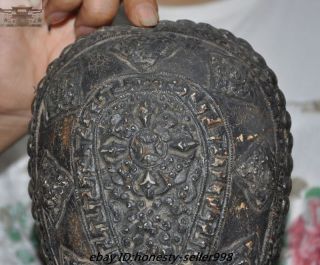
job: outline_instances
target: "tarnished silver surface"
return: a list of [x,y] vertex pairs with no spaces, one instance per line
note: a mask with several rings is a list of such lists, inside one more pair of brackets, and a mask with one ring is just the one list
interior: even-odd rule
[[[128,26],[116,26],[102,29],[70,46],[48,69],[47,75],[40,84],[34,104],[29,145],[31,182],[30,193],[33,200],[33,214],[40,230],[42,253],[47,264],[97,264],[89,258],[97,254],[135,253],[184,255],[195,253],[232,253],[232,260],[217,261],[213,264],[274,264],[280,250],[285,218],[289,206],[288,197],[291,187],[290,175],[292,168],[291,150],[290,117],[285,108],[285,99],[278,88],[275,75],[266,65],[262,57],[253,51],[248,43],[223,30],[218,30],[206,24],[196,24],[189,21],[165,22],[152,29],[141,29]],[[158,261],[137,263],[133,261],[123,264],[170,264]],[[203,262],[177,260],[175,264],[203,264]]]

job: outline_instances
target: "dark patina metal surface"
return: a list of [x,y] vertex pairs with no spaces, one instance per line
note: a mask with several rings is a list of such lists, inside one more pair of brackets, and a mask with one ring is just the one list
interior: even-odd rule
[[[233,253],[232,261],[217,262],[213,264],[274,264],[280,250],[285,218],[289,203],[292,141],[290,131],[290,117],[285,108],[285,100],[277,85],[276,78],[261,56],[254,52],[248,43],[223,30],[218,30],[206,24],[195,24],[189,21],[162,22],[154,29],[142,29],[126,26],[104,28],[70,46],[48,69],[47,75],[40,84],[34,104],[29,145],[31,182],[30,193],[33,200],[33,213],[41,235],[41,248],[46,263],[52,265],[86,265],[101,264],[90,260],[91,255],[99,253],[103,255],[122,252],[154,254]],[[178,260],[175,264],[204,264],[196,261],[183,262]],[[128,264],[168,264],[156,261],[149,263],[132,262]]]

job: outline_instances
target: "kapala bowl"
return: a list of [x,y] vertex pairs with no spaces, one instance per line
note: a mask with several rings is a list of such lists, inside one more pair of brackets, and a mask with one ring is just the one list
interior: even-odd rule
[[[174,264],[203,264],[203,261],[184,260],[185,256],[196,253],[211,254],[220,253],[220,260],[213,264],[274,264],[279,254],[285,218],[289,204],[288,197],[291,187],[290,175],[292,168],[291,150],[290,117],[285,108],[285,99],[277,85],[277,79],[260,55],[256,53],[246,41],[236,38],[228,31],[216,29],[210,25],[185,21],[172,22],[164,21],[154,28],[146,29],[123,26],[106,27],[66,48],[60,57],[50,65],[46,76],[39,85],[33,107],[33,118],[30,129],[29,153],[31,157],[29,167],[31,177],[30,192],[33,202],[33,214],[40,232],[43,257],[47,264],[100,264],[91,256],[127,253],[140,253],[160,255],[182,255]],[[171,264],[167,260],[139,261],[124,262],[124,264]],[[222,258],[225,252],[229,258]]]

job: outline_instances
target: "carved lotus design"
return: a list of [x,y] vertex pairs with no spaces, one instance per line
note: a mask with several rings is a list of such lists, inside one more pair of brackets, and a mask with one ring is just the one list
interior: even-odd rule
[[[112,180],[119,185],[129,184],[137,195],[146,197],[151,199],[156,195],[162,194],[175,185],[180,184],[186,181],[192,158],[193,158],[199,144],[192,129],[174,117],[158,99],[151,98],[144,100],[135,106],[134,104],[128,106],[128,108],[133,108],[132,113],[130,110],[119,112],[111,116],[109,122],[114,129],[105,135],[105,142],[101,145],[100,150],[104,160],[109,167],[109,171],[112,175]],[[163,95],[162,100],[168,100]]]

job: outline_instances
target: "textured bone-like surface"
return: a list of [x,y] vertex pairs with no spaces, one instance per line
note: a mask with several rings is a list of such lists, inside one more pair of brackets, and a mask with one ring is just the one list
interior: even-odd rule
[[[206,24],[196,24],[189,21],[170,22],[166,21],[152,29],[142,29],[126,26],[104,28],[70,46],[48,69],[47,75],[39,85],[34,105],[29,145],[31,182],[30,193],[33,200],[33,214],[41,235],[41,250],[46,263],[51,265],[96,264],[88,258],[97,253],[106,254],[124,252],[163,253],[181,255],[195,252],[210,253],[220,252],[234,253],[233,260],[227,264],[274,264],[280,250],[285,218],[289,203],[292,140],[290,133],[290,117],[285,108],[285,100],[277,85],[276,78],[261,56],[254,52],[248,43],[223,30],[218,30]],[[149,264],[162,264],[156,261]],[[194,265],[203,263],[189,262]]]

